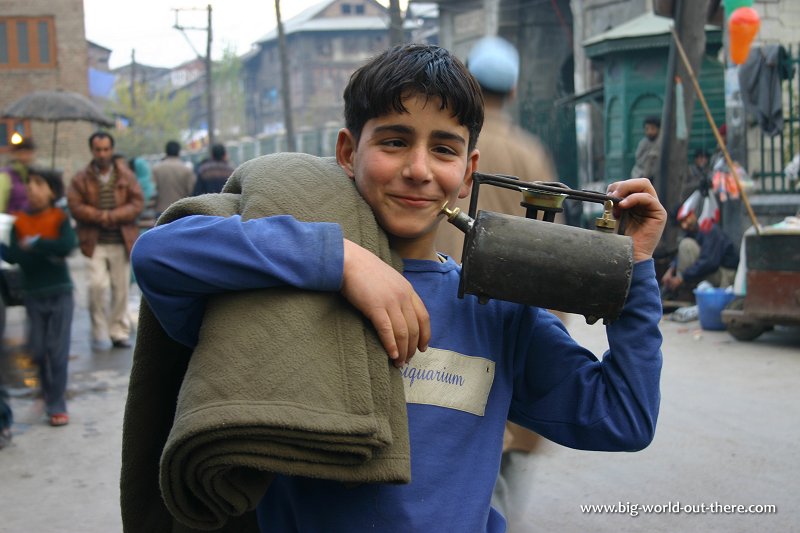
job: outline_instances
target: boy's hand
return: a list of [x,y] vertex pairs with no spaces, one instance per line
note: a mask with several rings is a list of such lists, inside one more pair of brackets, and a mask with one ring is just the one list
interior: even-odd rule
[[660,239],[667,220],[667,213],[658,200],[654,187],[648,179],[638,178],[613,183],[609,185],[607,194],[615,196],[622,200],[615,206],[615,216],[619,217],[619,210],[624,210],[628,216],[626,223],[625,234],[633,238],[633,257],[635,262],[650,259]]
[[422,351],[426,350],[430,337],[430,325],[428,313],[423,303],[410,284],[403,276],[372,253],[351,241],[344,239],[344,266],[341,293],[347,300],[364,314],[373,324],[383,345],[396,367],[401,367],[411,358],[418,348]]

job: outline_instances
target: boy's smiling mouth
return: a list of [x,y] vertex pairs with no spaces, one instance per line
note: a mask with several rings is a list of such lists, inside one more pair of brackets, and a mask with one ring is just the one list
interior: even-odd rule
[[436,203],[436,199],[410,195],[389,195],[389,197],[393,199],[397,202],[403,205],[416,208],[422,208],[429,207],[431,204]]

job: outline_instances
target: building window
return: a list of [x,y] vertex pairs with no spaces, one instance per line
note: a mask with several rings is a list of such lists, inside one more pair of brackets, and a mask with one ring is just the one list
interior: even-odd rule
[[363,15],[365,11],[365,7],[363,4],[359,4],[355,6],[355,13],[358,15]]
[[39,59],[42,64],[50,64],[50,37],[51,33],[47,22],[43,21],[39,21],[37,25],[37,32],[39,51]]
[[28,121],[20,121],[16,119],[0,119],[0,153],[5,153],[10,151],[12,142],[11,141],[14,133],[18,133],[24,137],[28,137],[30,134],[30,125]]
[[327,39],[320,39],[316,42],[316,46],[318,55],[325,57],[331,57],[331,41]]
[[347,15],[351,14],[352,10],[352,8],[351,4],[347,3],[343,3],[342,5],[341,3],[341,10],[342,14]]
[[0,17],[0,69],[7,68],[52,68],[56,66],[55,31],[53,17]]

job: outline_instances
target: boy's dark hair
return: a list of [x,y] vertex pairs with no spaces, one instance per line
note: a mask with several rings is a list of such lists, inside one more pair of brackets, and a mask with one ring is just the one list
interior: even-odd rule
[[659,117],[652,115],[646,117],[643,122],[643,125],[649,125],[647,124],[653,125],[660,129],[661,125],[660,117]]
[[709,153],[703,148],[697,148],[694,152],[694,158],[695,158],[702,156],[708,158],[709,158]]
[[394,112],[403,113],[407,112],[402,99],[414,95],[421,95],[428,99],[437,98],[441,100],[441,109],[446,109],[469,131],[468,150],[472,151],[476,144],[484,120],[483,99],[480,86],[461,61],[445,49],[434,45],[412,44],[403,44],[391,48],[378,55],[353,73],[344,91],[345,111],[345,124],[358,143],[364,125],[368,120]]
[[53,193],[54,198],[52,199],[52,203],[60,199],[64,193],[64,185],[61,172],[60,171],[36,167],[29,167],[29,180],[31,176],[39,176],[45,181]]
[[177,157],[180,152],[180,145],[177,141],[171,140],[166,143],[165,152],[167,156]]
[[115,141],[113,137],[110,133],[103,131],[96,131],[90,135],[88,142],[90,150],[93,145],[93,141],[96,139],[108,138],[110,141],[112,149],[115,145]]
[[211,155],[213,160],[218,161],[222,161],[224,158],[226,153],[226,149],[224,145],[220,144],[214,144],[211,149]]

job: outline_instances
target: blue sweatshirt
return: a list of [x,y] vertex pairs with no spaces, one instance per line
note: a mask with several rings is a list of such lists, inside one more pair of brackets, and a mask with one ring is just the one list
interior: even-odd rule
[[[453,262],[405,260],[404,274],[424,302],[431,316],[431,336],[428,352],[418,354],[401,371],[406,389],[411,447],[412,482],[407,485],[370,484],[353,487],[331,481],[277,475],[257,509],[262,531],[391,532],[426,531],[504,532],[505,520],[489,505],[499,466],[506,417],[564,446],[588,450],[632,451],[646,447],[652,439],[658,414],[661,359],[660,300],[652,260],[635,264],[630,296],[619,319],[607,328],[610,349],[600,360],[573,340],[555,316],[538,308],[494,300],[482,306],[473,295],[457,299],[460,267]],[[144,233],[133,249],[132,262],[142,291],[168,334],[191,347],[196,341],[205,299],[209,293],[288,284],[310,290],[338,290],[341,283],[343,256],[341,232],[336,224],[300,223],[287,216],[242,221],[238,218],[188,217]]]

